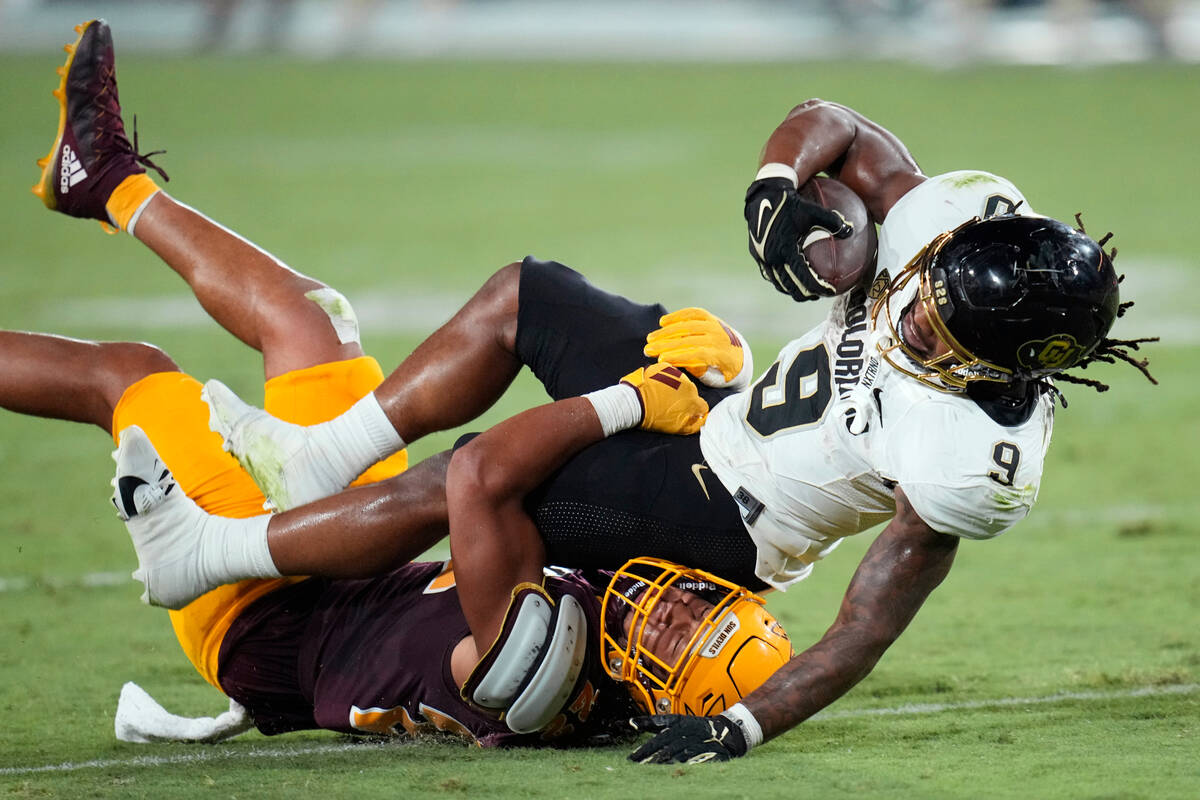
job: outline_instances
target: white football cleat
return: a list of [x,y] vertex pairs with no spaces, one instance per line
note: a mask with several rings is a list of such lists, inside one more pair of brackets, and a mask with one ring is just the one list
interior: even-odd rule
[[247,404],[219,380],[209,380],[204,387],[201,397],[210,407],[210,428],[222,436],[225,447],[252,477],[272,508],[283,511],[336,494],[346,487],[358,475],[338,476],[328,457],[323,457],[313,444],[311,431],[307,427],[282,421],[263,410]]
[[150,605],[179,609],[216,586],[205,581],[201,573],[201,545],[207,516],[179,487],[144,432],[136,425],[121,430],[119,449],[114,453],[116,471],[112,501],[132,538],[140,566],[131,575],[146,588],[140,599]]

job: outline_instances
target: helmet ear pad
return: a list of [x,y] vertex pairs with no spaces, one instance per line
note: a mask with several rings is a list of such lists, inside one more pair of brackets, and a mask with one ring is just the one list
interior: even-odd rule
[[1058,221],[1043,217],[1007,215],[969,223],[952,233],[949,240],[935,254],[928,267],[928,281],[935,309],[949,335],[962,350],[1021,379],[1035,379],[1069,368],[1086,358],[1104,339],[1119,311],[1119,281],[1110,258],[1092,238]]

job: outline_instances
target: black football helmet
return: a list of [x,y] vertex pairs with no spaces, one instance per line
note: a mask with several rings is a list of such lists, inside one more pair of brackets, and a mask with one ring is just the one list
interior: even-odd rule
[[[1082,232],[1047,217],[1006,215],[982,220],[976,218],[930,243],[894,278],[873,314],[885,314],[892,341],[881,349],[884,358],[902,371],[942,391],[963,391],[973,380],[1005,383],[1040,379],[1079,364],[1102,342],[1117,315],[1119,304],[1118,278],[1110,258],[1099,244]],[[900,321],[915,303],[923,303],[932,328],[944,346],[940,355],[924,358],[905,342]],[[915,291],[907,286],[917,278]]]

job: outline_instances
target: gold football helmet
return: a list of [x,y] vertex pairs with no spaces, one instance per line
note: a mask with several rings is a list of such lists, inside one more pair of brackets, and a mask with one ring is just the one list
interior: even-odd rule
[[760,685],[793,655],[789,638],[777,621],[766,611],[763,599],[750,591],[704,571],[686,568],[660,559],[636,557],[615,573],[604,595],[602,617],[603,645],[602,654],[612,678],[625,683],[635,701],[649,713],[716,714],[731,706]]

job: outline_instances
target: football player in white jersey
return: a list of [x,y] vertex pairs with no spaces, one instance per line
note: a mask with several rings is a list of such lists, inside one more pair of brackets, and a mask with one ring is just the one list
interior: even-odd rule
[[[927,178],[895,136],[850,109],[816,99],[797,106],[771,135],[745,202],[751,252],[768,282],[800,302],[833,295],[837,276],[818,276],[803,257],[804,240],[821,224],[795,190],[821,171],[840,179],[858,194],[881,225],[875,278],[838,297],[824,323],[788,345],[753,388],[714,407],[701,434],[706,461],[727,486],[735,486],[747,526],[758,547],[758,575],[779,589],[801,579],[846,536],[891,518],[855,572],[837,618],[821,640],[784,666],[732,716],[746,739],[713,736],[729,727],[725,721],[665,717],[645,722],[657,734],[631,757],[651,762],[730,757],[810,717],[865,676],[948,572],[960,538],[987,539],[1002,533],[1025,516],[1036,498],[1058,393],[1054,379],[1108,388],[1063,372],[1096,361],[1124,360],[1146,372],[1146,363],[1129,356],[1143,342],[1106,339],[1114,319],[1124,312],[1110,255],[1082,231],[1036,214],[1012,182],[982,171],[960,171]],[[846,232],[831,224],[822,226],[836,236]]]
[[[1024,517],[1036,497],[1057,392],[1051,380],[1099,384],[1064,372],[1097,361],[1123,360],[1145,370],[1129,353],[1141,342],[1106,338],[1122,310],[1110,254],[1081,231],[1034,214],[1012,183],[984,172],[959,172],[927,179],[896,137],[849,108],[812,100],[795,109],[771,136],[745,204],[751,251],[765,279],[798,301],[837,295],[826,321],[789,345],[752,386],[749,352],[734,329],[698,308],[672,314],[602,292],[560,264],[527,259],[504,268],[369,395],[340,418],[309,428],[287,425],[244,405],[217,383],[207,388],[215,426],[280,509],[321,502],[263,519],[258,528],[280,573],[357,577],[388,569],[433,527],[448,525],[465,615],[477,640],[493,641],[504,622],[513,585],[538,580],[544,563],[612,569],[634,554],[686,562],[742,584],[788,588],[845,537],[891,519],[864,556],[828,633],[741,702],[714,717],[655,716],[634,721],[657,734],[632,756],[643,761],[704,760],[736,757],[827,707],[868,673],[950,569],[960,538],[991,538]],[[521,414],[457,448],[445,481],[414,486],[406,475],[334,496],[365,466],[431,431],[463,424],[491,405],[522,366],[529,366],[557,402]],[[849,185],[881,226],[878,265],[852,265],[854,275],[817,275],[805,261],[802,246],[811,235],[854,235],[842,216],[799,199],[796,189],[821,171]],[[629,427],[686,430],[688,425],[662,424],[664,415],[695,415],[695,405],[650,409],[646,390],[615,383],[627,370],[657,359],[693,373],[712,412],[698,434],[673,436]],[[153,559],[137,541],[142,575],[185,599],[209,588],[198,576],[225,581],[254,576],[224,572],[215,561],[185,573],[174,565],[221,555],[174,551]],[[634,387],[671,378],[648,368],[627,376]]]

